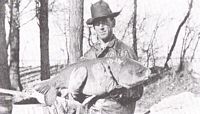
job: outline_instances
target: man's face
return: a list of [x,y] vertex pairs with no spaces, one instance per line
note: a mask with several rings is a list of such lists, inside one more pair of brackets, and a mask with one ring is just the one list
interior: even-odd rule
[[108,18],[101,18],[103,19],[99,19],[95,21],[93,25],[99,39],[100,38],[101,39],[105,42],[109,41],[112,34],[112,29],[114,26],[114,19]]

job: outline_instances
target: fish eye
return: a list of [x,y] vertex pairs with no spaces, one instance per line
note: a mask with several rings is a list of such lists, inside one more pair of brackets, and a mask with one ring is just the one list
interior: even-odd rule
[[142,74],[145,70],[143,68],[142,70],[138,70],[137,74]]

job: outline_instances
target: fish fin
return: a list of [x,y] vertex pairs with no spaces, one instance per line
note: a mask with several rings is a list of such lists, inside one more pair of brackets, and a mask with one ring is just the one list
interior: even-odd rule
[[57,89],[54,87],[50,87],[50,88],[47,92],[44,97],[45,103],[48,107],[49,106],[53,105],[56,100],[57,94]]
[[49,81],[44,80],[46,81],[42,81],[37,83],[32,86],[35,91],[36,89],[36,91],[45,95],[49,90],[51,87],[51,85],[47,82]]
[[39,82],[32,85],[32,88],[39,93],[43,94],[44,95],[44,99],[45,103],[47,106],[51,106],[55,101],[57,96],[57,91],[58,91],[56,87],[53,86],[55,85],[50,85],[52,84],[48,81],[50,80],[46,80]]

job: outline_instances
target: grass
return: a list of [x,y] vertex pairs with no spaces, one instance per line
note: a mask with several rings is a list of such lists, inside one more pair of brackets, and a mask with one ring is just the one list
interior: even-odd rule
[[187,91],[197,94],[200,94],[200,80],[192,77],[191,73],[190,73],[186,71],[182,71],[182,72],[177,74],[173,69],[171,70],[166,72],[161,76],[159,77],[163,77],[165,78],[160,79],[153,83],[146,86],[145,86],[143,95],[141,99],[137,102],[137,106],[136,111],[143,112],[144,112],[148,111],[150,107],[154,104],[158,103],[160,101],[164,98],[181,93]]

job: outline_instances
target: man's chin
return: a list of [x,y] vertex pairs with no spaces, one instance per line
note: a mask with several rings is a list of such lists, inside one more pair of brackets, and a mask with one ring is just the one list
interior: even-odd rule
[[99,37],[100,39],[105,40],[109,38],[105,35],[106,36],[101,36]]

